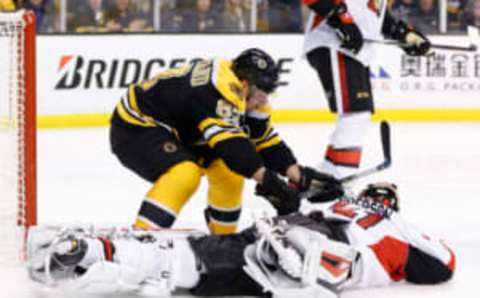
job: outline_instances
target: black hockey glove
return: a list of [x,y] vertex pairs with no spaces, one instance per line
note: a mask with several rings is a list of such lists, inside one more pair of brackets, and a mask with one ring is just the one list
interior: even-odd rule
[[327,24],[336,30],[337,35],[341,41],[341,46],[346,49],[351,50],[354,54],[358,53],[361,49],[363,45],[363,37],[361,32],[357,25],[354,22],[352,17],[348,11],[345,3],[342,3],[334,9],[333,13],[329,16],[327,20]]
[[392,35],[393,38],[405,44],[402,48],[407,55],[414,56],[423,56],[427,54],[430,50],[431,44],[428,38],[420,32],[416,30],[402,21],[398,21],[393,30]]
[[299,182],[296,186],[301,193],[307,194],[307,199],[312,202],[323,202],[330,201],[336,199],[340,197],[344,194],[344,190],[341,182],[329,174],[323,173],[312,168],[308,167],[301,167],[301,177]]
[[256,195],[262,196],[273,205],[273,206],[277,211],[278,215],[284,215],[295,212],[298,210],[300,202],[299,201],[299,192],[294,189],[289,187],[276,173],[272,171],[267,169],[265,172],[263,179],[262,184],[257,184],[255,191]]

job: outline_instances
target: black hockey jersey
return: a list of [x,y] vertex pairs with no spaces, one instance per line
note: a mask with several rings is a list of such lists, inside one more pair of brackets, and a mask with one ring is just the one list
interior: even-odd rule
[[235,75],[231,69],[231,61],[218,59],[197,61],[178,68],[163,71],[151,79],[129,87],[127,95],[123,97],[117,106],[112,121],[122,122],[130,125],[148,128],[161,126],[173,132],[185,146],[194,147],[207,146],[214,151],[214,155],[222,158],[231,169],[244,176],[249,177],[265,162],[266,166],[283,173],[288,166],[296,162],[291,152],[274,131],[270,121],[270,108],[254,111],[246,112],[246,100],[242,83]]

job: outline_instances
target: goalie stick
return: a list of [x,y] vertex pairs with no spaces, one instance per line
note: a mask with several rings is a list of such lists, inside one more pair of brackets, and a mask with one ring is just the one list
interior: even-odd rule
[[387,121],[382,121],[380,124],[380,131],[382,147],[383,152],[384,156],[384,161],[376,166],[354,174],[345,177],[339,180],[342,183],[346,183],[359,178],[370,175],[377,172],[381,171],[391,166],[391,154],[390,131],[390,127]]

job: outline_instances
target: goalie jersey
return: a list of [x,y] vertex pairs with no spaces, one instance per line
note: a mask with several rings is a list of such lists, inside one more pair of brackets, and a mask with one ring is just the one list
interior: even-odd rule
[[321,210],[327,221],[343,222],[344,230],[350,244],[360,251],[362,273],[355,286],[359,288],[383,286],[396,282],[403,281],[419,284],[433,284],[450,279],[455,269],[455,255],[443,240],[427,234],[403,220],[397,211],[388,216],[381,215],[365,205],[360,205],[348,199],[342,199]]
[[231,69],[232,62],[228,60],[218,59],[214,60],[200,60],[177,68],[164,71],[152,78],[137,85],[131,85],[127,93],[117,105],[112,118],[112,124],[141,128],[162,127],[174,134],[179,142],[197,155],[199,161],[205,165],[217,158],[222,158],[230,169],[246,177],[251,177],[255,171],[263,165],[282,173],[296,161],[291,151],[274,130],[270,122],[271,107],[247,112],[243,85]]

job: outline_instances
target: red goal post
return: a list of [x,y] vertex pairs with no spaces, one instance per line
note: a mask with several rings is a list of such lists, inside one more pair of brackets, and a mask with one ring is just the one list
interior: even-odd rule
[[27,233],[29,227],[35,225],[37,221],[36,184],[36,60],[36,26],[35,14],[30,11],[20,10],[12,13],[0,13],[0,173],[0,239],[5,242],[0,245],[0,263],[9,263],[13,260],[18,260],[18,255],[22,260],[25,256],[25,241]]

